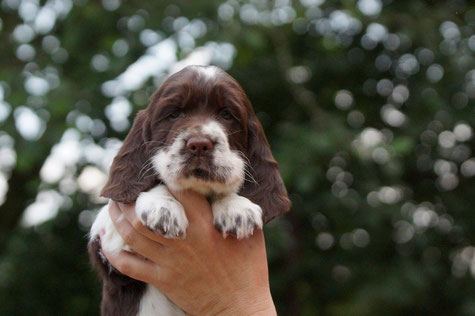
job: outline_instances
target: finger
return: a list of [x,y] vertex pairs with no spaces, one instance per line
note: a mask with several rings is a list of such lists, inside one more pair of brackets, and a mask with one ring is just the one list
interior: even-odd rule
[[102,246],[102,251],[104,255],[112,266],[116,269],[123,274],[128,276],[134,279],[142,281],[148,283],[155,283],[154,276],[159,273],[159,269],[157,265],[151,261],[140,257],[132,253],[126,251],[122,251],[117,253],[113,253],[107,252]]
[[203,220],[203,219],[208,222],[212,222],[212,214],[211,207],[209,203],[205,197],[194,191],[190,190],[175,191],[169,189],[170,193],[181,203],[185,210],[188,219],[190,223]]
[[116,202],[112,201],[109,206],[109,214],[116,229],[121,236],[125,243],[131,247],[134,251],[141,255],[154,261],[157,258],[159,258],[159,254],[163,247],[158,243],[144,236],[133,228],[129,221],[125,218]]
[[168,239],[156,233],[155,233],[145,226],[142,223],[138,218],[135,211],[135,203],[127,204],[121,203],[117,203],[120,210],[125,217],[136,231],[137,231],[146,237],[159,243],[163,245],[172,240],[173,239]]

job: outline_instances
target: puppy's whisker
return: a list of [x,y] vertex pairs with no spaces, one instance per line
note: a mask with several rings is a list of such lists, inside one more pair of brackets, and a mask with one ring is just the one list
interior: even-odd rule
[[250,160],[249,159],[243,152],[238,150],[234,150],[234,152],[235,152],[243,158],[250,164]]
[[139,174],[138,181],[141,181],[144,177],[153,167],[154,166],[150,167],[143,172],[140,173],[142,174]]
[[152,158],[153,160],[153,156],[150,157],[150,158],[146,160],[146,161],[139,172],[138,176],[138,180],[140,180],[142,177],[142,173],[146,167],[147,168],[148,168],[146,172],[143,174],[146,174],[150,168],[149,169],[150,164],[152,164],[153,163]]
[[244,130],[240,130],[226,134],[228,136],[232,135],[236,133],[242,132]]
[[248,167],[249,167],[250,171],[254,172],[255,173],[257,172],[255,170],[250,163],[246,162],[244,162],[245,166]]
[[158,130],[154,130],[154,132],[168,132],[173,133],[178,135],[179,134],[181,133],[171,130],[164,129],[160,129]]
[[[147,178],[148,176],[145,177],[146,174],[150,171],[154,169],[154,166],[153,165],[147,169],[142,175],[139,179],[140,180],[143,178]],[[154,175],[153,173],[152,175]]]
[[259,186],[259,184],[251,174],[245,170],[244,171],[243,181],[255,184],[257,186]]
[[[259,184],[252,175],[253,174],[251,174],[246,170],[244,170],[245,175],[246,175],[253,181],[248,181],[251,182],[252,182],[256,184],[256,185],[260,185]],[[246,180],[245,178],[244,180]]]
[[256,184],[256,186],[259,186],[259,183],[251,176],[250,175],[250,180],[248,180],[245,178],[244,180],[249,182],[252,183]]
[[250,168],[254,173],[256,173],[255,169],[252,166],[249,159],[247,158],[245,154],[240,151],[234,151],[237,153],[243,158],[247,161],[244,161],[245,166]]
[[257,186],[258,186],[258,183],[254,181],[251,181],[245,178],[244,181],[247,182],[254,184]]
[[154,176],[158,175],[155,173],[148,175],[144,177],[144,179]]
[[150,157],[150,158],[146,160],[146,161],[141,168],[139,172],[139,177],[140,175],[144,169],[148,167],[152,162],[152,157]]
[[164,145],[168,144],[167,143],[163,141],[147,141],[145,142],[144,143],[144,144],[153,143],[158,143]]

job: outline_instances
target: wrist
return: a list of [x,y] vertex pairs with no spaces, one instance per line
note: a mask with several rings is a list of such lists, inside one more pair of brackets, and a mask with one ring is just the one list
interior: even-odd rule
[[269,288],[265,288],[257,291],[241,292],[227,298],[226,301],[222,301],[216,304],[210,309],[202,314],[206,315],[212,315],[229,316],[233,315],[254,316],[276,316],[277,314]]

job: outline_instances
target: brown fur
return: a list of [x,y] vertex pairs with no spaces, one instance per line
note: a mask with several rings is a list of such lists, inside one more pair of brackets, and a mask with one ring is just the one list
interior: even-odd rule
[[[131,130],[125,140],[111,167],[109,180],[102,192],[102,196],[107,197],[113,200],[126,203],[135,201],[140,193],[150,189],[160,182],[160,175],[143,174],[143,170],[147,168],[148,160],[156,149],[171,143],[176,131],[192,125],[194,121],[201,121],[215,117],[216,110],[226,106],[232,108],[239,121],[239,126],[225,125],[228,131],[231,148],[242,151],[250,161],[249,171],[259,185],[247,180],[239,193],[262,207],[265,223],[276,217],[290,210],[290,204],[284,184],[280,176],[278,165],[272,154],[262,127],[254,113],[252,106],[241,86],[230,76],[222,70],[214,81],[200,79],[196,71],[188,67],[169,78],[154,95],[150,104],[145,110],[139,112]],[[164,119],[169,112],[170,106],[185,108],[189,111],[189,117],[173,122],[169,122]]]
[[131,278],[122,274],[113,268],[110,264],[106,262],[101,250],[100,240],[97,238],[89,242],[88,246],[88,250],[92,266],[100,273],[100,275],[103,280],[103,292],[101,306],[101,316],[128,316],[135,315],[139,312],[140,300],[146,288],[146,284]]
[[[195,68],[188,67],[169,78],[154,95],[148,107],[138,113],[133,125],[111,167],[109,179],[102,192],[103,196],[119,202],[127,203],[135,201],[140,193],[148,190],[160,183],[160,177],[149,165],[150,159],[158,148],[171,144],[177,132],[208,120],[219,119],[219,113],[224,108],[230,108],[235,119],[219,121],[226,129],[231,148],[242,152],[248,158],[250,166],[247,170],[257,182],[257,184],[249,178],[244,183],[239,194],[260,205],[263,211],[263,221],[267,222],[289,210],[290,204],[284,184],[280,176],[278,165],[273,157],[262,127],[255,114],[250,102],[240,85],[229,75],[223,71],[218,71],[216,79],[202,79]],[[93,266],[99,271],[104,281],[102,306],[101,304],[102,315],[137,315],[141,298],[145,289],[145,284],[122,275],[105,261],[100,248],[100,243],[97,238],[89,243],[89,252]],[[169,120],[170,111],[177,108],[186,109],[186,116],[175,120]]]

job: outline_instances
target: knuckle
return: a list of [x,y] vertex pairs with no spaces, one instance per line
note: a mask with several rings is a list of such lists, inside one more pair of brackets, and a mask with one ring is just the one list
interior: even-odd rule
[[213,226],[209,227],[206,227],[204,231],[204,235],[207,239],[211,239],[217,232],[217,229]]
[[135,217],[132,221],[132,223],[131,223],[133,227],[137,230],[141,231],[143,229],[143,225],[139,219]]
[[206,221],[203,219],[201,224],[202,228],[202,229],[207,236],[212,236],[215,232],[216,234],[216,229],[215,224],[214,222],[210,223],[211,222]]
[[129,245],[133,245],[135,243],[136,239],[136,235],[134,230],[130,228],[128,228],[123,230],[122,238],[124,239],[125,243]]
[[156,276],[155,277],[155,281],[156,283],[162,290],[166,290],[174,286],[176,286],[176,283],[173,281],[177,279],[174,277],[174,273],[170,271],[166,271],[168,272],[163,272]]
[[125,261],[121,260],[121,261],[117,263],[117,269],[123,274],[130,274],[131,270],[131,266]]

